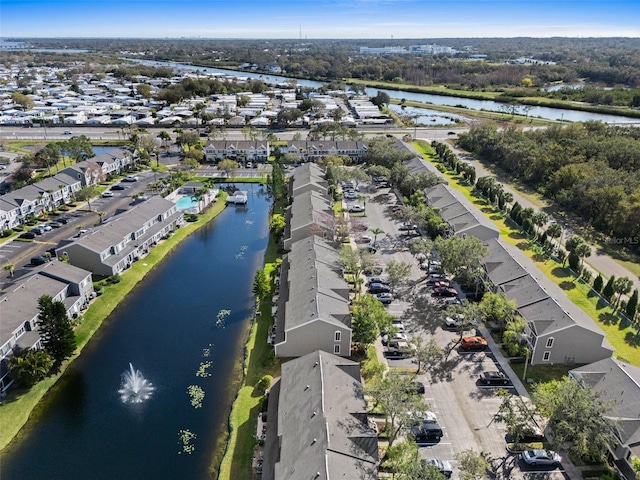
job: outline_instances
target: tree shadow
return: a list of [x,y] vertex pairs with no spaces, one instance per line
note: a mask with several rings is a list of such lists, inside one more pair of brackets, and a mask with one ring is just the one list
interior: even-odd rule
[[497,221],[502,220],[502,216],[498,214],[494,214],[489,216],[489,219],[493,221]]
[[569,272],[564,268],[560,267],[554,267],[551,272],[554,277],[559,278],[566,278],[570,276]]
[[494,209],[490,207],[485,207],[481,208],[481,211],[486,214],[492,214],[494,211]]
[[537,253],[533,255],[532,259],[536,262],[542,263],[542,262],[546,261],[546,255],[542,253]]
[[575,289],[576,287],[575,283],[571,281],[564,281],[559,284],[559,285],[563,290],[567,291]]
[[599,320],[605,325],[617,325],[620,319],[617,315],[611,312],[604,312],[599,315]]
[[631,346],[636,348],[640,347],[640,331],[633,332],[629,331],[625,336],[625,343],[626,343]]
[[518,242],[516,245],[516,247],[523,251],[525,251],[529,250],[530,246],[529,242],[525,240],[524,241]]

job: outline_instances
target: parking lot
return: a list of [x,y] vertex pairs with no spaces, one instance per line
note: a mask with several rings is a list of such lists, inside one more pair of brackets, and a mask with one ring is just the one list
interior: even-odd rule
[[[494,420],[501,401],[496,395],[494,387],[484,387],[477,382],[483,372],[501,370],[491,348],[481,352],[464,352],[455,347],[445,361],[415,377],[427,387],[424,396],[445,435],[439,442],[418,448],[421,456],[426,459],[435,458],[450,461],[454,468],[453,479],[459,478],[454,457],[458,453],[469,448],[481,453],[488,459],[495,474],[495,478],[504,479],[534,478],[557,479],[569,478],[562,469],[527,466],[517,455],[509,453],[506,449],[506,427]],[[357,231],[354,236],[357,243],[364,236],[373,238],[372,229],[380,228],[384,233],[377,235],[377,242],[367,244],[376,246],[375,261],[383,266],[391,260],[406,262],[411,265],[411,281],[417,281],[425,278],[425,272],[420,269],[417,261],[407,248],[409,235],[400,229],[401,223],[391,218],[391,207],[399,201],[388,188],[377,189],[364,186],[359,189],[358,198],[345,200],[348,209],[355,204],[364,206],[365,214],[356,216]],[[408,337],[419,336],[426,342],[434,338],[440,347],[444,348],[452,342],[457,334],[442,327],[431,333],[425,332],[416,321],[405,318],[405,313],[416,295],[425,295],[433,309],[432,314],[442,316],[444,325],[444,316],[441,306],[443,299],[431,297],[429,289],[422,283],[397,297],[386,307],[389,313],[403,321]],[[417,369],[414,359],[387,356],[380,338],[376,344],[378,355],[390,368]],[[512,394],[517,392],[511,387]]]

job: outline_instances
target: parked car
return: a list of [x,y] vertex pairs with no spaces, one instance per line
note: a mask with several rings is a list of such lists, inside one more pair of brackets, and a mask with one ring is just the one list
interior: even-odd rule
[[35,238],[36,236],[36,234],[30,231],[28,231],[19,235],[18,238],[23,239],[31,240]]
[[57,218],[56,221],[62,224],[67,224],[69,222],[69,218],[65,216],[61,216]]
[[60,220],[54,220],[56,221],[49,222],[48,225],[52,228],[58,228],[62,227],[62,222],[58,221]]
[[30,263],[35,266],[42,265],[49,262],[48,258],[42,255],[40,255],[31,258]]
[[434,288],[433,295],[433,296],[450,297],[456,297],[458,293],[457,292],[455,288],[449,287],[436,287],[438,288]]
[[418,412],[409,412],[409,415],[412,419],[412,424],[418,426],[427,423],[437,423],[437,417],[435,413],[431,411],[420,411]]
[[416,381],[412,381],[409,386],[407,394],[408,393],[414,394],[418,394],[420,395],[425,394],[425,386],[422,382]]
[[462,301],[459,298],[455,297],[453,298],[449,298],[445,299],[442,305],[444,309],[448,308],[449,306],[462,305]]
[[37,226],[28,231],[36,235],[41,235],[45,233],[45,231],[41,226]]
[[139,179],[139,177],[135,176],[127,176],[121,181],[128,182],[137,182]]
[[484,351],[487,346],[487,342],[484,338],[476,336],[471,336],[467,337],[463,337],[460,344],[460,349],[467,351]]
[[114,197],[114,193],[111,191],[104,191],[101,196],[104,198]]
[[120,184],[116,184],[111,187],[110,190],[125,190],[126,188],[125,186]]
[[50,225],[46,224],[45,225],[41,225],[40,228],[45,232],[51,231],[52,229],[52,227]]
[[251,162],[247,162],[246,164],[246,168],[248,169],[253,168],[253,163]]
[[420,425],[415,425],[411,427],[411,435],[416,443],[419,445],[424,444],[431,444],[439,442],[443,435],[442,429],[438,423],[424,423]]
[[446,328],[450,329],[454,329],[460,327],[464,322],[464,315],[462,314],[457,314],[459,315],[451,316],[447,316],[445,319],[445,324]]
[[361,213],[365,211],[365,209],[361,206],[356,204],[356,205],[351,206],[349,209],[349,213]]
[[415,230],[419,227],[417,225],[408,223],[405,223],[399,226],[399,228],[400,231],[406,231]]
[[380,283],[371,283],[369,286],[369,293],[373,294],[388,293],[390,292],[390,288],[388,285]]
[[393,340],[388,342],[386,352],[388,356],[403,357],[401,358],[413,356],[415,352],[415,348],[406,341],[399,341]]
[[363,243],[371,243],[373,239],[368,235],[363,235],[360,237],[360,241]]
[[541,449],[536,449],[532,450],[527,450],[522,453],[522,457],[523,461],[529,465],[559,466],[561,462],[561,456],[556,452],[551,450]]
[[407,342],[408,338],[406,334],[402,332],[397,331],[390,335],[388,334],[382,336],[381,338],[383,346],[384,345],[388,345],[393,342]]
[[361,247],[361,249],[369,253],[374,254],[377,252],[377,249],[371,246],[363,246],[365,247]]
[[427,285],[434,285],[436,282],[441,281],[445,281],[449,282],[449,278],[448,280],[445,275],[437,273],[433,273],[428,275],[426,281]]
[[388,285],[388,281],[385,278],[377,276],[374,276],[369,278],[367,284],[379,283],[384,285]]
[[387,305],[393,302],[393,297],[391,293],[385,292],[383,293],[375,294],[374,297],[375,298],[382,303],[386,305]]
[[[525,427],[525,428],[521,433],[519,440],[519,442],[525,443],[540,442],[544,442],[547,440],[543,431],[536,424],[532,424]],[[508,443],[516,442],[512,435],[506,435],[506,439]]]
[[367,267],[363,270],[363,274],[368,276],[373,275],[379,275],[383,273],[384,269],[385,268],[381,265],[373,265],[375,266]]
[[447,478],[451,478],[453,471],[451,464],[449,461],[437,459],[427,459],[427,463],[431,464],[438,468],[441,474]]
[[489,371],[481,374],[480,376],[479,383],[486,386],[504,386],[511,385],[511,381],[505,373],[500,371]]
[[451,284],[449,281],[445,280],[438,280],[440,281],[436,281],[433,285],[433,288],[452,288]]

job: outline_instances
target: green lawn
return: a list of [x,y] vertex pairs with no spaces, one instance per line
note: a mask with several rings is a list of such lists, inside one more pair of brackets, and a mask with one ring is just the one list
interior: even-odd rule
[[[595,321],[605,333],[607,339],[615,350],[614,357],[640,367],[640,333],[618,315],[616,311],[600,300],[598,296],[591,293],[590,287],[581,281],[576,281],[570,270],[562,267],[559,263],[545,255],[540,255],[540,249],[503,213],[483,199],[474,196],[471,189],[461,177],[448,171],[443,174],[448,181],[450,186],[460,192],[483,212],[499,229],[501,238],[508,243],[517,247],[527,255],[546,276],[563,289],[569,299]],[[431,147],[423,142],[414,142],[414,146],[423,154],[425,158],[435,164],[439,164],[433,155]]]
[[12,389],[0,405],[0,450],[4,449],[11,440],[19,431],[33,412],[37,412],[36,405],[56,382],[71,362],[79,356],[84,347],[103,322],[134,287],[150,271],[186,237],[209,222],[225,208],[225,196],[221,196],[213,206],[200,216],[198,222],[188,223],[179,229],[168,239],[158,244],[147,257],[133,264],[131,268],[122,274],[120,283],[106,287],[103,294],[95,300],[81,318],[81,323],[75,330],[77,348],[73,357],[63,364],[61,372],[44,380],[28,390],[20,389]]
[[[570,370],[580,367],[583,364],[567,365],[560,364],[536,365],[528,365],[525,379],[523,381],[524,369],[524,362],[517,363],[511,361],[510,366],[516,375],[523,383],[529,392],[531,393],[535,384],[540,383],[544,383],[555,380],[560,380],[567,375]],[[530,384],[526,379],[530,379],[533,381]]]

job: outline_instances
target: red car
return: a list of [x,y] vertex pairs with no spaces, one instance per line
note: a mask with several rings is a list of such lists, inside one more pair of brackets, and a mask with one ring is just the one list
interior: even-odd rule
[[463,337],[460,344],[460,349],[467,351],[484,351],[487,346],[487,342],[484,338],[476,336],[469,337]]
[[436,287],[433,292],[433,296],[450,297],[455,297],[459,293],[454,289],[456,288],[440,286],[442,287]]

